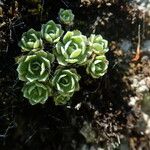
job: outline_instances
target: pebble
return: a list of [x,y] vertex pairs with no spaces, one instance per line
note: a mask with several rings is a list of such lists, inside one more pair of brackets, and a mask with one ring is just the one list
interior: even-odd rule
[[138,93],[148,92],[149,90],[149,88],[145,85],[143,85],[139,87],[136,91]]
[[139,85],[139,83],[137,79],[135,77],[132,82],[133,82],[131,85],[132,88],[137,88]]
[[146,134],[150,134],[150,116],[147,114],[143,112],[142,115],[144,120],[146,124],[146,128],[145,132]]
[[143,9],[142,10],[144,9],[146,11],[150,11],[149,9],[150,7],[150,0],[136,0],[136,1],[138,4],[139,9]]
[[142,93],[150,91],[150,77],[146,77],[143,79],[137,78],[137,76],[133,76],[135,77],[132,79],[132,83],[131,86],[134,90],[135,88],[137,93]]
[[145,80],[147,87],[150,88],[150,77],[147,77]]
[[137,97],[130,97],[129,107],[130,106],[135,106],[136,102],[140,99]]
[[141,59],[142,62],[147,62],[149,59],[149,57],[147,56],[143,56]]
[[132,44],[131,41],[130,41],[126,39],[122,39],[120,43],[119,44],[120,47],[123,51],[128,52],[126,51],[131,51]]
[[144,41],[142,49],[142,51],[146,51],[150,52],[150,40],[145,40],[147,41]]
[[142,80],[138,83],[140,87],[141,86],[146,85],[145,79]]

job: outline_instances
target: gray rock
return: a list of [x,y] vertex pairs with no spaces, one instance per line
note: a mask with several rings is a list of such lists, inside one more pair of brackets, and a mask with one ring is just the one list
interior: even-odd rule
[[131,51],[132,44],[131,41],[124,39],[123,38],[119,44],[120,47],[123,51],[128,52],[126,51]]
[[150,40],[146,40],[143,44],[142,51],[149,51],[150,53]]
[[145,85],[143,85],[139,87],[136,91],[138,93],[148,92],[149,90],[149,88]]

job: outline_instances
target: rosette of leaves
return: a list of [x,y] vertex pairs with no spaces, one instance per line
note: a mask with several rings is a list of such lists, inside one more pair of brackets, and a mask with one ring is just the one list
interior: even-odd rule
[[74,20],[74,13],[73,15],[72,10],[68,9],[65,10],[61,8],[58,14],[59,16],[60,22],[67,25],[72,25]]
[[64,105],[69,101],[73,94],[69,95],[69,94],[66,96],[59,94],[58,94],[54,96],[54,99],[55,105]]
[[28,81],[32,82],[38,80],[36,81],[42,82],[46,81],[49,77],[51,69],[51,64],[54,60],[54,55],[48,52],[40,51],[33,53],[31,55],[31,53],[25,56],[23,56],[19,58],[17,63],[19,64],[17,70],[19,75],[19,79],[23,81]]
[[62,42],[58,42],[56,45],[56,48],[54,49],[54,53],[56,56],[57,60],[59,64],[65,66],[69,64],[77,64],[81,65],[86,62],[87,58],[87,54],[86,43],[87,41],[86,36],[82,35],[80,31],[76,30],[72,31],[68,31],[64,36],[62,40]]
[[41,32],[42,37],[48,42],[52,44],[55,43],[57,43],[60,39],[60,38],[63,34],[64,32],[61,27],[61,25],[57,24],[52,20],[49,21],[45,24],[42,25]]
[[87,65],[86,71],[88,75],[89,74],[94,78],[98,78],[104,75],[107,71],[108,66],[108,62],[105,55],[100,55],[102,56],[96,56],[95,58],[91,59]]
[[70,98],[73,94],[74,92],[79,90],[79,83],[80,77],[77,73],[75,69],[68,69],[60,68],[55,71],[54,76],[52,80],[52,84],[58,94],[57,95],[54,99],[55,103],[58,104],[65,104]]
[[35,31],[34,29],[31,29],[26,32],[22,34],[22,37],[20,43],[19,41],[19,45],[21,48],[22,52],[29,51],[34,51],[32,52],[38,51],[43,49],[43,43],[42,41],[40,32]]
[[105,53],[109,50],[108,47],[108,41],[104,39],[103,38],[101,35],[90,34],[92,35],[88,38],[89,48],[90,53],[94,53],[98,55],[104,54]]
[[25,83],[25,84],[23,88],[22,87],[23,96],[29,100],[30,104],[34,105],[38,103],[44,104],[48,98],[48,96],[51,96],[51,89],[50,85],[37,82],[29,82]]

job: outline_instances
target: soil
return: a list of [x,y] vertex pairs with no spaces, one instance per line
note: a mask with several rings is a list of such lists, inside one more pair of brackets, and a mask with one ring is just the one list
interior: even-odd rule
[[[143,16],[143,12],[139,10],[135,2],[128,0],[105,0],[107,1],[79,0],[75,1],[71,0],[24,0],[11,0],[1,0],[0,3],[0,98],[0,149],[7,150],[21,150],[25,149],[40,150],[74,150],[91,149],[91,147],[96,150],[100,147],[106,149],[122,149],[124,141],[126,141],[124,145],[129,149],[137,150],[141,148],[146,150],[150,149],[149,136],[145,131],[146,127],[141,128],[140,120],[143,119],[143,111],[141,108],[144,103],[144,96],[150,91],[148,86],[148,91],[140,92],[137,90],[139,85],[136,87],[133,86],[133,79],[138,76],[138,82],[150,76],[149,68],[150,64],[149,60],[150,56],[150,52],[143,52],[139,60],[132,62],[138,42],[138,34],[139,24],[141,27],[141,40],[142,42],[149,37],[147,17]],[[109,68],[107,74],[98,80],[95,80],[86,75],[81,69],[78,70],[84,79],[80,83],[81,89],[76,93],[68,104],[63,106],[55,106],[50,98],[44,105],[38,104],[32,107],[21,93],[22,83],[18,79],[16,70],[17,66],[15,60],[21,53],[18,43],[21,37],[22,33],[31,28],[40,30],[41,24],[51,19],[58,22],[57,15],[60,8],[67,8],[72,10],[75,15],[75,23],[73,28],[81,30],[83,34],[89,36],[91,33],[100,34],[109,41],[109,50],[107,57],[109,60]],[[119,46],[122,39],[130,40],[132,44],[130,51],[125,51]],[[136,101],[132,99],[136,97]]]

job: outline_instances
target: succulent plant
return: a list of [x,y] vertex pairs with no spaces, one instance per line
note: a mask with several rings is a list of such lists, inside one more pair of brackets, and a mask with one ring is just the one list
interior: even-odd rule
[[35,52],[35,53],[20,57],[18,61],[18,65],[19,63],[17,70],[19,75],[19,79],[23,81],[28,81],[32,82],[37,80],[38,81],[40,82],[45,81],[48,79],[51,69],[51,64],[54,60],[54,57],[52,53],[42,51],[37,51],[39,52]]
[[68,9],[65,10],[61,8],[58,14],[59,16],[60,22],[67,25],[72,25],[74,20],[74,13],[73,15],[72,10]]
[[102,76],[106,73],[108,66],[108,62],[105,56],[106,55],[100,55],[102,56],[97,56],[93,59],[91,59],[87,65],[86,72],[87,70],[87,74],[89,74],[94,78],[98,78]]
[[[27,98],[32,105],[39,103],[44,104],[48,97],[52,95],[55,105],[63,105],[67,103],[71,98],[75,92],[79,90],[79,81],[81,77],[77,73],[76,68],[80,66],[86,66],[86,72],[94,78],[98,78],[102,76],[106,73],[108,66],[108,62],[106,58],[105,54],[108,50],[108,42],[99,35],[92,34],[88,39],[78,30],[68,31],[68,29],[65,33],[62,29],[60,24],[56,24],[52,19],[45,24],[42,25],[40,33],[32,29],[28,30],[27,32],[23,33],[21,40],[18,45],[22,48],[22,52],[26,52],[24,55],[16,59],[18,64],[17,70],[18,74],[19,80],[25,81],[24,87],[22,89],[23,94],[25,98]],[[66,10],[60,8],[59,15],[60,22],[64,24],[64,27],[69,28],[73,23],[74,19],[74,15],[70,9]],[[52,54],[45,51],[48,47],[50,47]],[[54,63],[55,57],[58,63]]]
[[54,53],[56,56],[57,60],[59,64],[65,66],[69,64],[83,64],[87,59],[87,53],[86,44],[87,40],[85,36],[81,34],[81,32],[77,30],[73,30],[75,31],[68,31],[64,36],[62,40],[62,42],[59,42],[56,44],[56,48],[54,49]]
[[35,31],[34,29],[31,29],[27,31],[28,32],[23,33],[21,40],[19,43],[19,45],[21,48],[22,52],[29,51],[34,51],[32,52],[38,51],[43,49],[43,43],[41,37],[40,32]]
[[54,96],[54,99],[55,105],[63,105],[67,103],[70,99],[72,96],[73,95],[62,96],[64,95],[58,94]]
[[54,76],[52,80],[52,84],[55,89],[57,90],[57,94],[58,93],[61,95],[65,97],[67,96],[71,97],[74,92],[79,90],[79,83],[80,77],[77,73],[75,69],[68,69],[60,68],[56,70],[54,74]]
[[105,53],[109,50],[108,47],[108,41],[102,38],[102,36],[100,35],[91,34],[91,35],[88,39],[89,47],[89,51],[92,53],[93,52],[98,55],[104,54]]
[[48,98],[49,95],[50,97],[51,93],[51,87],[48,85],[42,83],[36,82],[29,82],[25,83],[25,84],[23,88],[22,87],[23,96],[29,100],[30,104],[34,105],[38,103],[44,104]]
[[57,43],[60,39],[60,38],[62,35],[64,31],[61,29],[61,25],[57,24],[52,20],[49,21],[45,24],[42,25],[41,32],[42,37],[48,42],[52,44],[55,43]]

